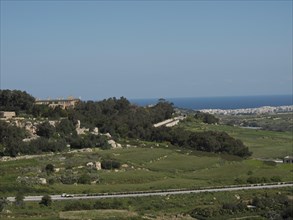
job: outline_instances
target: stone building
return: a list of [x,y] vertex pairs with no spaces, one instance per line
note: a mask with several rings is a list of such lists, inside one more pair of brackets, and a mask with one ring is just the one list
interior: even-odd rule
[[0,118],[3,118],[8,119],[12,118],[16,116],[16,113],[12,111],[0,111]]
[[80,102],[80,99],[72,97],[68,97],[67,99],[53,99],[41,100],[37,100],[36,99],[35,104],[40,105],[48,105],[50,107],[54,108],[58,106],[62,108],[62,109],[73,108]]

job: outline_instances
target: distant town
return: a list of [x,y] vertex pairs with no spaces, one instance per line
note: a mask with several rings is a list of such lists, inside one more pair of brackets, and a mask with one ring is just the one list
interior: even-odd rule
[[199,110],[202,112],[212,114],[225,115],[229,115],[248,114],[262,114],[277,113],[281,113],[292,112],[293,110],[293,105],[289,105],[291,106],[279,106],[275,107],[271,106],[265,106],[257,108],[253,108],[237,109],[229,109],[225,110],[221,109],[205,109]]

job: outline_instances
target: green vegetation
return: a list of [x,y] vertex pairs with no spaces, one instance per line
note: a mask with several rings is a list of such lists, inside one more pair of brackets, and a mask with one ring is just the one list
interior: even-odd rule
[[137,214],[135,212],[131,212],[126,210],[118,210],[110,209],[108,210],[92,210],[72,211],[60,212],[59,214],[59,218],[62,219],[78,219],[76,220],[85,219],[105,219],[105,220],[109,219],[113,219],[132,220],[139,219],[138,217],[137,219]]
[[268,114],[260,115],[219,115],[220,120],[222,124],[231,125],[235,125],[244,127],[261,128],[262,130],[277,131],[281,132],[282,131],[293,131],[293,114],[292,112],[290,113]]
[[174,145],[179,147],[201,151],[220,153],[225,153],[242,157],[247,157],[251,155],[247,147],[245,147],[241,140],[234,138],[230,136],[225,132],[211,131],[204,131],[199,132],[189,131],[183,128],[170,128],[162,127],[157,129],[155,134],[152,140],[158,142],[163,141],[167,141]]
[[36,99],[24,91],[14,90],[0,90],[0,111],[14,111],[18,114],[22,112],[29,113],[30,113],[33,107],[35,100]]
[[198,123],[190,118],[182,123],[178,126],[194,132],[203,131],[210,131],[227,132],[231,136],[237,139],[243,140],[244,145],[248,147],[251,152],[253,152],[252,157],[257,158],[282,158],[285,156],[292,154],[292,143],[293,139],[292,132],[278,132],[274,131],[258,130],[243,128],[235,126],[223,125],[211,125],[202,123]]
[[[242,160],[241,158],[189,150],[171,149],[165,143],[157,146],[153,143],[153,148],[149,147],[142,147],[148,143],[141,142],[137,142],[137,147],[104,150],[96,149],[92,152],[64,153],[29,159],[1,162],[0,171],[0,194],[14,196],[20,189],[27,194],[60,194],[65,192],[69,194],[84,193],[113,192],[184,188],[196,188],[210,186],[218,186],[250,183],[255,178],[257,182],[292,181],[292,164],[272,164],[262,161],[252,159]],[[97,170],[92,167],[85,165],[90,162],[98,162],[109,161],[117,161],[121,166],[111,170]],[[46,165],[51,164],[55,167],[55,172],[46,172]],[[45,178],[48,184],[41,184],[40,178]]]
[[[199,132],[192,132],[185,129],[180,130],[169,128],[154,128],[153,124],[172,117],[174,113],[173,104],[161,99],[155,106],[148,108],[140,107],[132,105],[126,98],[122,97],[120,99],[112,98],[98,102],[89,101],[85,102],[80,102],[75,109],[70,108],[66,110],[67,118],[61,119],[61,112],[59,116],[59,121],[56,126],[52,126],[49,122],[46,121],[38,125],[36,133],[42,137],[27,143],[18,141],[21,137],[17,132],[13,132],[17,138],[15,142],[13,138],[8,142],[1,141],[0,144],[4,146],[3,155],[15,156],[18,154],[35,154],[41,152],[53,152],[64,151],[66,144],[72,145],[73,148],[96,147],[106,147],[105,141],[94,135],[87,137],[87,135],[82,138],[77,135],[76,126],[78,120],[84,125],[91,129],[97,127],[104,133],[108,132],[115,138],[132,138],[144,140],[161,142],[166,141],[183,148],[190,148],[195,150],[220,153],[222,152],[243,157],[247,157],[251,155],[247,147],[239,140],[234,139],[224,132],[207,132],[203,131]],[[215,123],[219,120],[211,115],[204,113],[196,113],[195,118],[203,121],[207,123]],[[17,95],[6,104],[7,108],[14,103],[13,99],[18,99]],[[14,127],[5,123],[0,126],[7,130],[7,127]],[[39,115],[43,115],[42,111],[47,109],[38,108]],[[20,100],[15,103],[24,103],[21,95]],[[15,91],[11,91],[11,97]],[[5,94],[10,92],[5,90]]]
[[42,205],[47,206],[51,206],[52,202],[52,200],[50,196],[48,195],[44,195],[41,200],[39,204]]
[[[289,196],[292,191],[288,189],[248,192],[237,192],[215,193],[206,193],[198,195],[184,195],[160,197],[108,199],[89,201],[74,201],[52,202],[49,196],[44,196],[40,204],[32,203],[23,203],[23,196],[30,195],[70,194],[83,193],[87,194],[98,193],[193,188],[209,187],[241,184],[247,184],[292,181],[292,164],[281,164],[273,161],[259,160],[259,158],[281,158],[292,153],[292,133],[288,131],[284,132],[248,129],[224,124],[224,120],[221,115],[220,125],[217,118],[208,114],[198,113],[190,115],[177,126],[173,128],[154,128],[153,124],[174,116],[173,105],[161,99],[156,106],[145,108],[132,105],[123,97],[119,99],[112,98],[98,102],[80,102],[75,109],[52,109],[47,106],[18,107],[18,111],[27,117],[38,116],[37,134],[41,137],[27,142],[21,141],[28,136],[27,130],[0,120],[0,156],[13,156],[35,154],[41,154],[33,157],[0,162],[0,196],[16,196],[16,203],[8,204],[4,198],[0,199],[0,218],[6,219],[9,215],[21,219],[73,219],[77,218],[106,219],[130,219],[153,218],[157,216],[162,219],[170,219],[176,215],[183,219],[194,217],[198,219],[228,219],[234,216],[260,219],[275,218],[291,219],[292,215],[290,203],[293,199]],[[107,136],[92,132],[96,126],[103,133],[110,132],[112,139],[121,144],[122,148],[111,149]],[[81,121],[81,126],[90,129],[80,135],[76,134],[77,119]],[[6,106],[11,106],[14,101],[6,101]],[[264,120],[278,121],[272,117]],[[48,120],[53,118],[57,120],[53,123]],[[248,204],[255,208],[247,208]]]
[[[191,216],[201,219],[213,219],[215,220],[241,218],[246,219],[292,219],[293,213],[291,208],[292,202],[292,188],[280,188],[282,189],[258,190],[209,193],[178,195],[142,197],[130,198],[108,199],[69,201],[53,201],[50,207],[45,206],[41,206],[37,203],[31,202],[27,202],[24,208],[17,206],[12,203],[5,206],[4,210],[0,214],[0,219],[7,219],[12,216],[16,219],[97,219],[144,219],[148,218],[159,219],[192,219]],[[8,214],[5,210],[9,210]]]
[[213,115],[210,114],[197,111],[194,116],[194,118],[204,123],[210,124],[214,124],[219,123],[219,119]]

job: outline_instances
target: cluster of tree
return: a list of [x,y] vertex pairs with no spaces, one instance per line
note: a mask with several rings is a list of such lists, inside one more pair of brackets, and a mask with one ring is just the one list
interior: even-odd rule
[[152,140],[161,142],[163,141],[167,141],[174,145],[181,147],[194,149],[194,150],[210,152],[221,153],[221,152],[234,155],[241,157],[247,157],[251,155],[251,153],[241,140],[236,139],[230,136],[225,132],[208,131],[204,132],[193,132],[189,131],[179,128],[171,128],[161,127],[156,129],[152,136]]
[[214,124],[219,123],[219,119],[215,117],[215,116],[211,114],[198,111],[197,111],[194,116],[194,118],[203,122],[204,123],[210,124]]
[[[97,147],[108,148],[107,140],[101,136],[97,136],[89,134],[82,136],[77,135],[76,128],[77,119],[81,121],[82,127],[87,127],[91,129],[98,127],[101,132],[105,133],[109,132],[113,137],[133,138],[151,141],[156,141],[160,142],[167,141],[177,146],[201,151],[214,152],[218,153],[223,152],[242,157],[246,157],[251,154],[241,141],[233,138],[224,132],[214,132],[210,131],[204,132],[191,132],[183,129],[159,128],[154,128],[152,124],[171,118],[174,112],[173,104],[161,99],[157,104],[151,107],[141,107],[133,105],[123,96],[119,99],[111,98],[101,101],[92,101],[80,102],[75,109],[64,110],[59,108],[52,109],[47,106],[33,106],[34,99],[25,93],[19,91],[16,93],[23,93],[28,103],[22,109],[29,109],[37,116],[46,116],[50,115],[55,117],[68,116],[64,118],[54,127],[47,122],[40,124],[37,128],[37,133],[41,138],[28,143],[30,146],[20,141],[25,137],[24,132],[16,128],[9,128],[8,139],[5,135],[5,140],[1,142],[4,155],[9,155],[14,156],[19,153],[27,153],[25,154],[53,151],[53,152],[65,150],[66,144],[70,144],[72,148]],[[206,123],[217,123],[218,119],[209,114],[197,112],[194,117]],[[13,106],[17,107],[22,106],[17,103],[23,103],[23,97],[20,101],[6,101],[6,106]],[[5,93],[14,94],[13,91],[7,92]],[[0,129],[0,136],[2,131]]]
[[14,111],[17,113],[23,112],[28,113],[30,113],[33,107],[35,100],[36,99],[24,91],[14,90],[0,90],[0,110],[3,111]]
[[153,124],[171,117],[174,112],[173,104],[165,101],[162,101],[152,107],[146,108],[133,105],[125,98],[121,97],[120,99],[112,98],[106,100],[95,102],[91,101],[81,102],[73,109],[69,110],[69,117],[76,120],[79,119],[83,126],[90,128],[98,127],[103,134],[108,132],[112,135],[120,137],[124,137],[145,139],[149,139],[152,132]]
[[[173,144],[182,147],[186,147],[201,151],[216,152],[224,152],[242,157],[246,157],[251,155],[247,147],[239,140],[233,138],[224,132],[214,132],[210,131],[206,132],[191,132],[180,129],[172,129],[163,127],[154,129],[153,124],[166,119],[171,118],[174,111],[173,104],[162,100],[152,107],[145,108],[131,105],[129,101],[123,97],[119,99],[112,98],[98,102],[89,101],[87,102],[80,102],[78,106],[73,110],[74,114],[70,114],[75,118],[81,120],[87,127],[99,127],[102,132],[108,132],[119,137],[137,138],[150,141],[168,141]],[[198,112],[195,117],[206,123],[217,123],[219,120],[212,115]]]
[[33,140],[29,142],[23,142],[22,140],[27,137],[27,133],[26,133],[25,129],[14,126],[4,121],[0,121],[0,155],[5,156],[16,156],[19,154],[33,154],[42,152],[57,151],[62,151],[67,145],[61,140],[50,140],[45,138],[41,138]]
[[62,119],[55,127],[46,121],[42,123],[37,126],[37,133],[40,137],[36,139],[32,140],[28,142],[24,142],[23,139],[27,137],[27,133],[25,129],[15,126],[4,121],[0,121],[0,156],[16,156],[19,154],[36,154],[44,152],[57,152],[66,151],[68,143],[73,148],[79,149],[87,147],[99,147],[105,149],[109,148],[106,136],[90,134],[86,135],[77,135],[73,122],[67,119]]
[[63,138],[69,137],[73,135],[77,135],[75,126],[73,122],[68,119],[62,119],[58,124],[57,122],[56,127],[52,125],[47,121],[46,121],[42,123],[37,126],[37,132],[36,130],[37,135],[38,135],[45,138],[52,138],[57,132],[59,137],[65,137]]
[[65,117],[68,117],[68,112],[66,109],[62,109],[60,106],[56,106],[55,108],[50,107],[47,105],[33,105],[33,106],[30,113],[35,117],[39,117],[53,119],[57,119]]
[[[226,217],[237,214],[244,213],[248,213],[252,212],[261,216],[267,219],[292,219],[293,215],[293,208],[292,203],[287,196],[283,195],[269,195],[265,194],[267,195],[253,197],[251,204],[243,201],[235,202],[231,202],[225,203],[220,206],[210,205],[202,207],[198,207],[192,210],[190,213],[191,216],[197,219],[208,219],[212,218],[215,219],[219,216],[226,216]],[[248,208],[247,205],[251,205],[255,208]]]
[[106,137],[101,135],[87,134],[88,135],[77,136],[79,135],[73,136],[71,137],[69,141],[70,147],[75,149],[79,149],[91,147],[98,147],[102,149],[109,149],[110,147],[110,145],[109,145]]
[[0,155],[10,155],[14,156],[18,153],[17,149],[21,148],[25,144],[21,141],[27,136],[25,129],[24,129],[11,125],[4,121],[0,120]]
[[[293,206],[292,201],[290,201],[288,197],[284,195],[280,195],[270,196],[266,194],[262,196],[255,196],[252,201],[252,205],[256,207],[257,210],[261,212],[261,215],[267,219],[293,219]],[[267,211],[270,210],[272,211]]]

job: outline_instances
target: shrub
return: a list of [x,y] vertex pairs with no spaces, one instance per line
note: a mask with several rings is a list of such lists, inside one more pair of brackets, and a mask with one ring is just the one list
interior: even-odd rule
[[46,122],[43,123],[37,126],[37,132],[36,130],[37,135],[41,136],[42,137],[48,138],[52,137],[55,131],[55,127],[50,124],[50,123],[46,121]]
[[19,206],[23,206],[24,204],[24,194],[22,192],[18,192],[16,195],[15,200],[15,205]]
[[92,208],[93,207],[89,204],[84,202],[79,201],[75,201],[73,202],[72,202],[68,204],[66,204],[63,210],[66,211],[84,210],[91,210]]
[[84,174],[80,176],[78,180],[78,183],[81,184],[90,184],[91,182],[91,178],[88,174]]
[[101,164],[102,169],[119,169],[121,165],[120,162],[112,160],[104,160],[106,161],[102,161]]
[[271,181],[276,182],[281,182],[282,181],[280,176],[273,176],[272,178],[271,176]]
[[42,205],[47,206],[51,206],[52,202],[51,196],[47,195],[44,195],[41,200],[39,204]]
[[51,164],[47,164],[45,168],[45,169],[48,175],[49,174],[50,174],[54,172],[54,165]]
[[0,197],[0,212],[2,212],[7,204],[8,203],[6,198],[2,197]]

